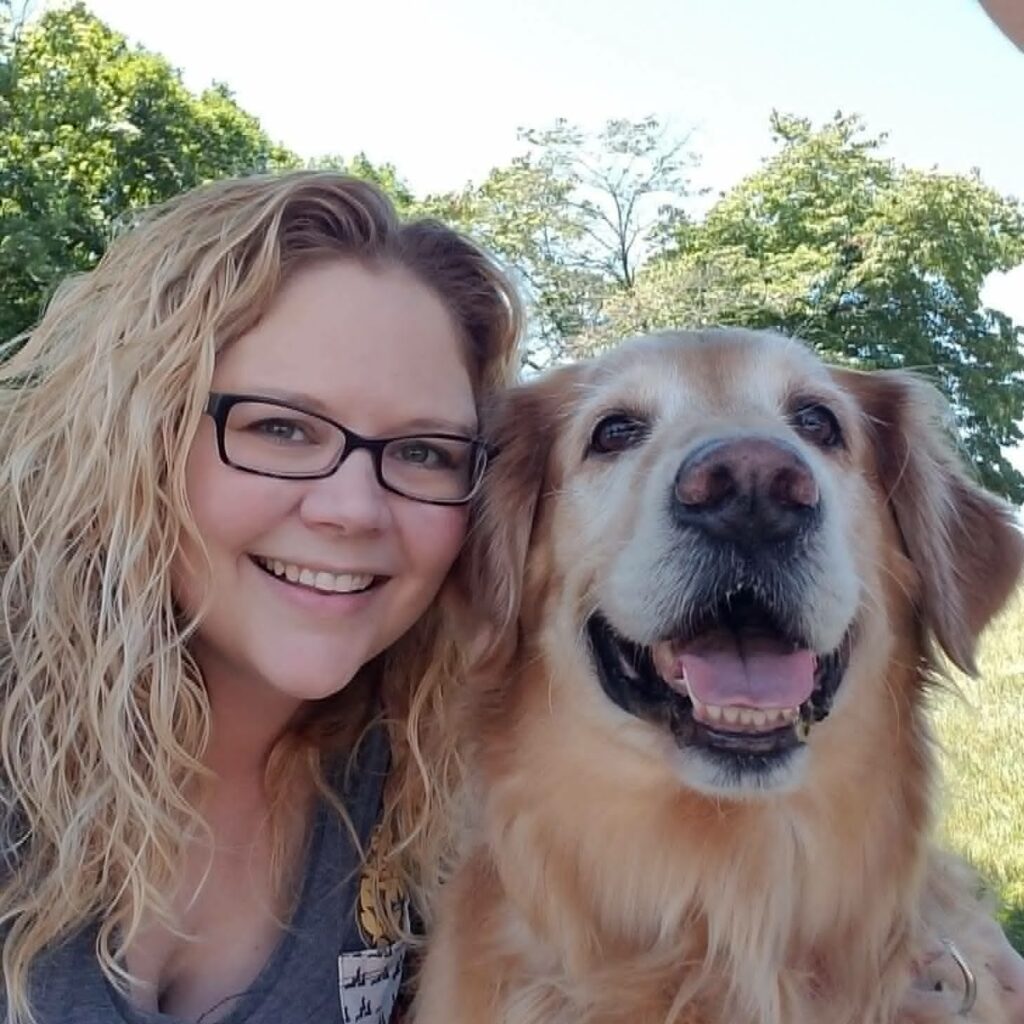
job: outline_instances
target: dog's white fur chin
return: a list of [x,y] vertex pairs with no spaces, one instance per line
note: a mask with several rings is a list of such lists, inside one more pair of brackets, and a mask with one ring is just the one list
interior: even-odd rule
[[759,770],[744,770],[725,766],[699,749],[683,749],[679,751],[678,763],[674,766],[681,783],[694,791],[714,798],[755,801],[790,794],[798,790],[806,779],[808,757],[806,747],[797,747],[792,750],[781,763]]

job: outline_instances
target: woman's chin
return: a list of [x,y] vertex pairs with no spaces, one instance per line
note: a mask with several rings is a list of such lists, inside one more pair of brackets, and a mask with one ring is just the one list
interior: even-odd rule
[[315,666],[308,671],[297,671],[293,669],[287,673],[277,673],[268,676],[267,680],[275,691],[284,697],[301,702],[313,702],[325,700],[343,691],[352,682],[360,666],[355,666],[351,672],[339,672],[338,666],[335,662],[330,668],[319,669]]

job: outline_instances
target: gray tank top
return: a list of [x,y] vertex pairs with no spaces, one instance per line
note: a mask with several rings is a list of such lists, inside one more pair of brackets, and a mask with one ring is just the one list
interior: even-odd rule
[[[360,877],[358,854],[342,821],[324,804],[317,810],[308,852],[303,886],[290,926],[253,984],[215,1008],[221,1024],[388,1024],[401,978],[404,949],[384,943],[374,944],[360,927],[358,918]],[[180,1018],[160,1013],[144,1013],[131,1006],[106,980],[95,957],[96,927],[90,925],[38,960],[32,978],[33,1003],[39,1024],[183,1024]],[[383,785],[390,758],[385,730],[377,727],[366,737],[343,799],[363,845],[368,843],[380,813]],[[0,992],[0,1019],[6,1020],[4,1001]]]

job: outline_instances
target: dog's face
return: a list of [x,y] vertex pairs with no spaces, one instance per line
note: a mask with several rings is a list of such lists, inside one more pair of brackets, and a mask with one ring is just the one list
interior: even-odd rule
[[473,554],[483,591],[499,581],[497,615],[517,616],[549,665],[553,686],[597,726],[669,761],[684,784],[706,792],[742,796],[798,786],[806,772],[811,735],[828,716],[840,717],[859,688],[886,686],[882,673],[898,630],[918,630],[922,615],[955,660],[967,666],[979,628],[1006,597],[1020,566],[1020,541],[1001,508],[960,476],[934,421],[935,404],[927,387],[901,375],[863,375],[827,369],[808,349],[775,335],[717,331],[708,335],[665,335],[626,344],[605,358],[565,369],[511,395],[496,427],[500,448]]

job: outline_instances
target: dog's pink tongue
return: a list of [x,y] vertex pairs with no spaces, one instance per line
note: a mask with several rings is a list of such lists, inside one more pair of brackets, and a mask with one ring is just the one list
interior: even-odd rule
[[813,692],[816,658],[810,650],[788,650],[777,642],[767,638],[745,641],[741,648],[734,637],[719,634],[713,643],[699,642],[680,653],[679,658],[691,693],[704,703],[722,706],[737,705],[759,709],[789,708],[801,706]]

